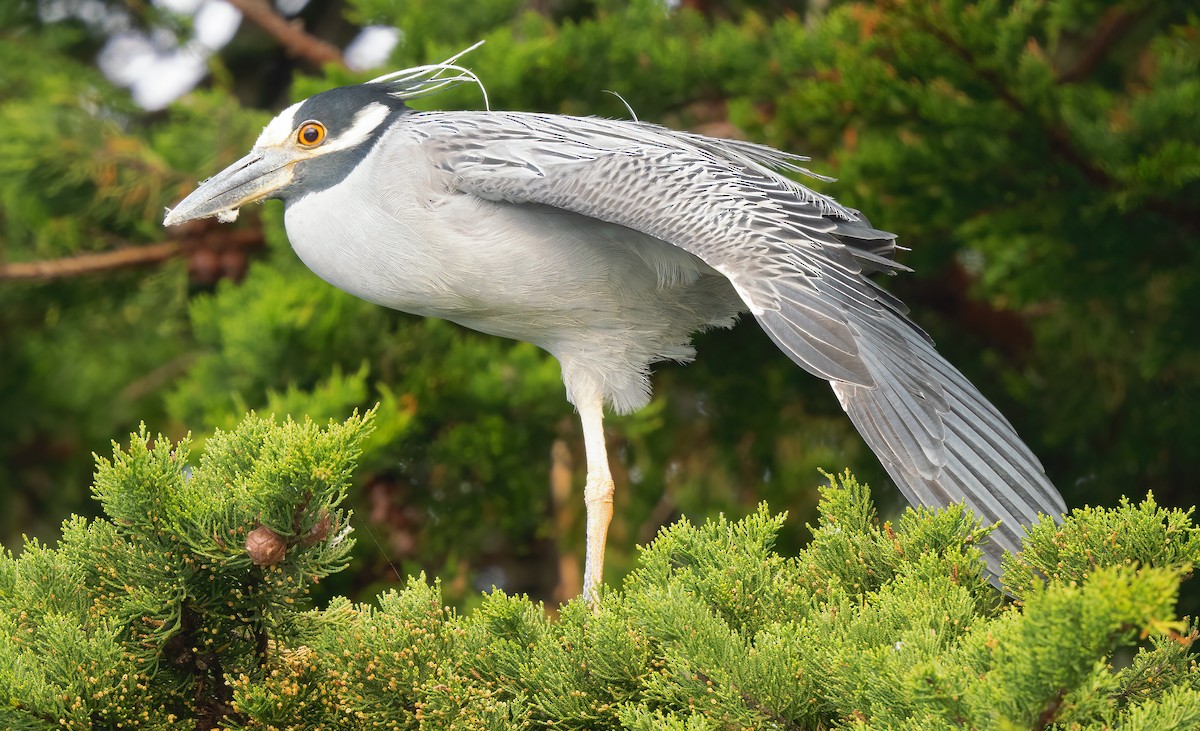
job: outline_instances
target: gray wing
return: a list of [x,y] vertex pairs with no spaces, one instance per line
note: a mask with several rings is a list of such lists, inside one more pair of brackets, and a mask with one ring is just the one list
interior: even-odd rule
[[491,200],[545,204],[642,231],[692,253],[729,278],[763,329],[798,365],[830,382],[842,406],[911,503],[940,507],[961,500],[986,521],[1003,521],[986,552],[990,569],[997,572],[1003,549],[1018,551],[1022,526],[1034,522],[1039,512],[1059,516],[1066,507],[1038,461],[1001,414],[955,368],[937,354],[927,336],[907,318],[905,306],[864,275],[903,268],[890,260],[895,236],[872,228],[860,214],[773,171],[809,172],[795,164],[804,158],[750,143],[714,139],[635,122],[521,113],[416,113],[409,119],[433,161],[456,189]]

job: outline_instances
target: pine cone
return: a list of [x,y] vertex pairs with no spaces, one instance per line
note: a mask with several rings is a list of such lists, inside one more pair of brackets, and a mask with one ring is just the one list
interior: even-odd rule
[[280,563],[285,557],[287,545],[284,539],[278,534],[267,526],[261,525],[248,533],[245,544],[247,553],[255,565],[262,566],[270,566]]
[[329,535],[331,524],[331,515],[326,511],[322,509],[319,519],[299,542],[303,547],[310,547],[323,540]]

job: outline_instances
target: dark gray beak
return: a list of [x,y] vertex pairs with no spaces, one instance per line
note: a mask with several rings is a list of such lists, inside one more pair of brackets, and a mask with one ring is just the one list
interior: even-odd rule
[[255,150],[213,177],[205,181],[175,207],[169,210],[164,220],[164,226],[173,226],[192,220],[216,216],[223,221],[233,221],[240,207],[263,199],[291,182],[293,174],[292,163],[296,162],[295,158],[281,150]]

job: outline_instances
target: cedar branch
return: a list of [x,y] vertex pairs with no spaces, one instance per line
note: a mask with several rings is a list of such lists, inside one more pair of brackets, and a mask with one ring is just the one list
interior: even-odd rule
[[[991,87],[998,97],[1014,111],[1023,117],[1030,117],[1036,114],[1015,95],[998,73],[981,65],[974,54],[949,33],[922,18],[912,18],[919,29],[935,38],[960,58],[967,68]],[[1050,151],[1076,169],[1092,184],[1104,190],[1115,190],[1119,182],[1086,157],[1078,148],[1068,130],[1060,123],[1053,123],[1049,120],[1042,120],[1046,125],[1045,133]],[[1145,208],[1194,231],[1200,230],[1200,218],[1192,209],[1179,205],[1173,201],[1159,198],[1147,198],[1142,202]]]
[[14,281],[27,280],[50,281],[157,264],[201,247],[220,248],[255,248],[263,244],[262,231],[250,229],[240,229],[235,231],[215,233],[143,246],[121,248],[110,251],[84,254],[58,259],[23,262],[0,262],[0,281],[10,280]]

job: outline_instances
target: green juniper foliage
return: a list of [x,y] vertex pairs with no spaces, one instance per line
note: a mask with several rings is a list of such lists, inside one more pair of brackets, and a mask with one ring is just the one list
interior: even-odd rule
[[960,507],[907,511],[894,525],[878,521],[866,487],[849,475],[827,475],[811,544],[792,557],[773,548],[785,518],[762,506],[742,520],[681,521],[659,532],[620,588],[605,588],[593,609],[575,599],[552,613],[525,598],[493,590],[469,615],[454,611],[423,574],[363,605],[339,598],[318,609],[305,599],[314,583],[346,566],[351,516],[340,507],[374,414],[325,426],[249,416],[230,431],[216,431],[198,463],[189,462],[189,445],[140,432],[98,464],[93,491],[108,517],[66,520],[57,549],[29,539],[18,554],[0,556],[0,726],[12,729],[218,728],[229,729],[772,729],[1174,729],[1200,726],[1200,675],[1191,649],[1200,632],[1174,612],[1178,589],[1200,554],[1200,531],[1187,513],[1144,503],[1075,511],[1061,526],[1047,520],[1031,529],[1024,554],[1004,562],[1008,600],[985,581],[977,543],[989,532]]

